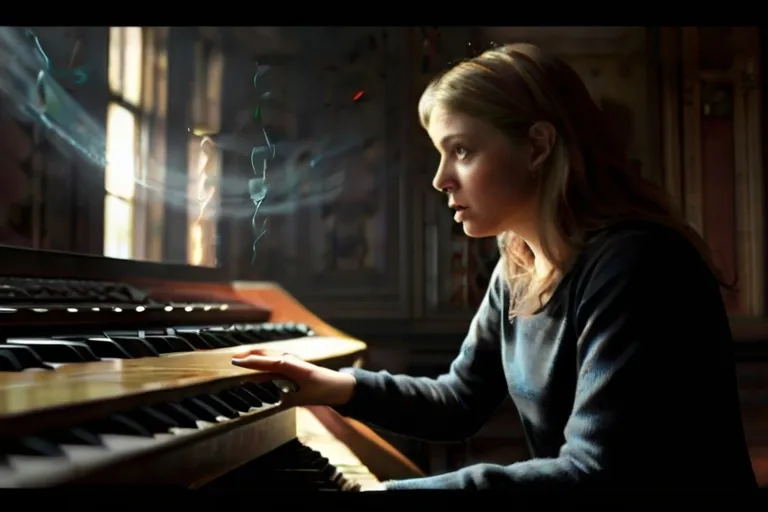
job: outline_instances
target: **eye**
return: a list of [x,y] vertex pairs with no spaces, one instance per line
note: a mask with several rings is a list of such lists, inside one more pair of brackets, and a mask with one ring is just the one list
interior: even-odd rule
[[462,146],[458,145],[454,147],[453,151],[457,158],[461,160],[465,158],[469,155],[469,151],[465,148]]

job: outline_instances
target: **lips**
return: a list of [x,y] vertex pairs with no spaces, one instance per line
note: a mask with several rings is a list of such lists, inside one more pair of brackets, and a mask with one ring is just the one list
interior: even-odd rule
[[468,208],[461,206],[455,206],[454,208],[455,212],[454,217],[454,221],[458,223],[462,222],[464,218],[466,212]]

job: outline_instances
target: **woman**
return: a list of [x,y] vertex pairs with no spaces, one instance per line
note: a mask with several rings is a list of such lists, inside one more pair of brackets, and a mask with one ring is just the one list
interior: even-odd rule
[[500,489],[560,485],[632,487],[711,487],[744,488],[756,486],[741,424],[731,334],[716,275],[703,240],[669,207],[661,190],[630,171],[628,160],[575,71],[532,45],[517,44],[491,50],[446,72],[429,85],[419,103],[420,120],[442,157],[432,185],[444,194],[468,237],[497,236],[502,256],[460,352],[448,373],[434,380],[357,369],[335,372],[292,358],[253,352],[234,359],[234,365],[281,374],[299,384],[299,391],[286,397],[290,404],[324,404],[368,424],[400,434],[436,441],[461,441],[477,432],[509,393],[517,406],[533,459],[508,466],[481,464],[443,475],[385,483],[385,489]]

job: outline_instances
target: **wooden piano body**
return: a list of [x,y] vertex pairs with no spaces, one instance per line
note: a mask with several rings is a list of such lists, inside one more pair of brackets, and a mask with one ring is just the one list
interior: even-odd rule
[[274,377],[231,366],[232,355],[255,345],[292,353],[321,365],[334,368],[360,364],[367,346],[324,323],[275,283],[228,283],[215,279],[215,270],[140,263],[1,247],[0,252],[0,430],[0,487],[31,487],[76,484],[119,483],[162,484],[185,487],[247,487],[356,490],[386,479],[420,476],[421,470],[371,430],[324,407],[292,409],[282,407]]

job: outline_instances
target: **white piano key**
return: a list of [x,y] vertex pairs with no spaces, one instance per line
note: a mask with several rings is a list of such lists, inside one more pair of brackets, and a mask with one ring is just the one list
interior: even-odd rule
[[9,466],[11,471],[9,475],[10,480],[7,484],[3,479],[3,486],[13,487],[24,486],[44,486],[51,485],[56,483],[56,475],[66,472],[71,466],[71,462],[66,456],[52,457],[18,455],[8,457]]
[[130,436],[124,435],[107,434],[101,436],[104,444],[110,452],[116,454],[136,451],[149,447],[158,443],[158,440],[153,437]]

